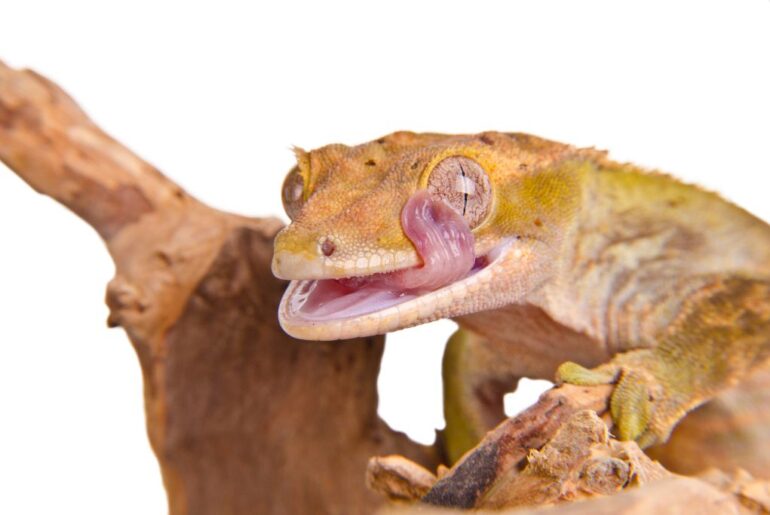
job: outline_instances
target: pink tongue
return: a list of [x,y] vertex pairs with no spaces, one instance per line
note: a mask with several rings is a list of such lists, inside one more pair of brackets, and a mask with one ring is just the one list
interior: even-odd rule
[[354,316],[379,310],[415,297],[421,293],[434,290],[463,278],[472,270],[475,261],[473,236],[464,218],[443,202],[433,200],[425,190],[420,190],[410,197],[402,210],[401,219],[402,227],[423,261],[423,266],[370,276],[335,280],[322,280],[316,282],[297,308],[302,315],[311,319],[322,319]]
[[423,261],[423,267],[411,268],[383,275],[382,279],[387,287],[408,291],[432,291],[463,278],[472,268],[475,260],[474,249],[474,237],[462,216],[442,201],[433,200],[426,190],[420,190],[410,197],[402,210],[401,221],[403,229],[416,248]]

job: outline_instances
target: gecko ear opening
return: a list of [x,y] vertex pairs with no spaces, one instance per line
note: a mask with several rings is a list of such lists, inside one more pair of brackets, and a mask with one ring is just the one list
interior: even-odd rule
[[427,190],[433,199],[442,200],[463,217],[471,229],[477,227],[487,216],[490,210],[492,197],[491,192],[491,186],[488,175],[479,163],[467,157],[461,156],[451,156],[440,161],[431,172],[428,181]]

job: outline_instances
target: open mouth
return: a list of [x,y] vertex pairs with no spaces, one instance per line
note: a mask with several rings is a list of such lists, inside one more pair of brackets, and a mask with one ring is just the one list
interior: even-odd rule
[[479,288],[490,280],[494,266],[510,246],[510,241],[500,245],[480,256],[476,256],[474,250],[474,237],[462,216],[442,202],[431,199],[426,192],[417,192],[407,202],[402,212],[402,227],[422,260],[421,265],[383,273],[332,279],[293,280],[283,297],[279,311],[279,319],[284,329],[295,337],[320,340],[329,340],[378,334],[447,316],[447,308],[465,298],[468,292]]
[[292,281],[282,304],[282,311],[287,320],[296,323],[320,323],[332,321],[350,319],[382,311],[434,293],[449,289],[454,285],[469,286],[473,281],[475,275],[496,262],[508,245],[501,245],[484,255],[474,259],[474,263],[464,276],[449,284],[433,290],[424,290],[398,287],[396,277],[404,271],[419,271],[423,267],[414,267],[400,271],[337,279],[305,280]]

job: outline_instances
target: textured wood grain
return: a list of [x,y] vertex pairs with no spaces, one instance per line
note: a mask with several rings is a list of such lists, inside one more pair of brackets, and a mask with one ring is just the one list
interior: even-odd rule
[[503,422],[492,431],[473,449],[464,455],[432,488],[422,499],[426,503],[441,506],[471,508],[478,506],[499,481],[510,481],[518,472],[530,449],[537,449],[544,445],[570,417],[578,411],[589,410],[602,414],[606,412],[611,388],[607,386],[586,388],[572,385],[565,385],[550,390],[543,394],[537,403],[517,416]]
[[0,158],[36,191],[54,198],[78,214],[103,237],[116,265],[116,275],[109,285],[106,299],[111,311],[108,324],[125,328],[139,357],[144,377],[147,425],[151,443],[160,463],[172,514],[301,513],[369,513],[383,500],[365,488],[364,473],[370,455],[402,453],[432,468],[437,465],[432,449],[421,447],[387,428],[377,416],[376,379],[383,347],[383,337],[311,345],[290,338],[279,328],[275,314],[285,284],[269,273],[273,237],[282,225],[276,219],[249,219],[211,209],[195,199],[98,128],[59,87],[32,71],[16,71],[0,63]]

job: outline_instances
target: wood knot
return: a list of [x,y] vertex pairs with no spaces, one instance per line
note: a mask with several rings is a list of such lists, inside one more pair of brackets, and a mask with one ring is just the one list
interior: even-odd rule
[[603,495],[610,495],[622,489],[628,484],[631,474],[630,466],[627,462],[614,457],[600,456],[588,460],[584,465],[580,475],[583,482],[583,488],[592,493]]
[[126,311],[133,311],[139,313],[144,312],[147,308],[147,303],[144,299],[139,289],[134,285],[128,282],[125,278],[118,276],[113,279],[108,285],[105,299],[110,311],[107,322],[108,327],[116,327],[121,325],[122,314]]

